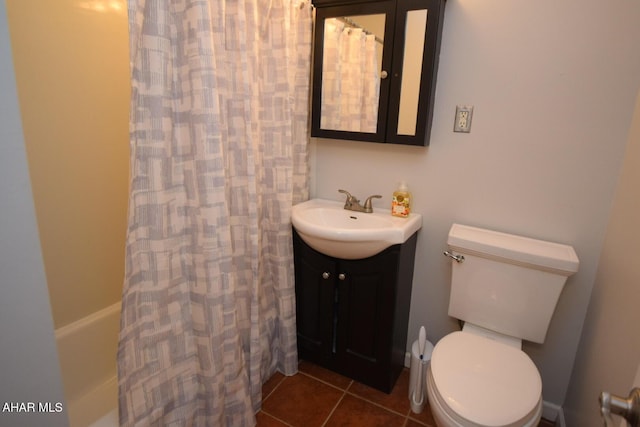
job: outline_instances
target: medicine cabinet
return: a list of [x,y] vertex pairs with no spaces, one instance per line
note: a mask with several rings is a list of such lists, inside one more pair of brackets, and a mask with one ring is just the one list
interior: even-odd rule
[[345,0],[312,0],[316,10],[315,23],[311,136],[328,138],[425,146],[429,144],[445,0],[383,0],[379,1]]

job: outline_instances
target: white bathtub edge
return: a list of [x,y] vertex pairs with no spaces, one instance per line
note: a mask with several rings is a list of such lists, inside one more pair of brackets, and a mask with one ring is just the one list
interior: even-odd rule
[[113,376],[102,384],[83,396],[73,401],[68,402],[68,412],[70,427],[88,426],[108,413],[117,408],[117,392],[118,386],[117,377]]
[[121,309],[121,302],[117,302],[113,304],[80,319],[72,323],[56,329],[55,332],[55,337],[57,341],[62,340],[81,331],[81,330],[102,319],[118,313]]
[[55,330],[55,334],[69,419],[71,427],[86,427],[108,413],[117,409],[117,380],[116,359],[121,303],[117,302],[113,304]]

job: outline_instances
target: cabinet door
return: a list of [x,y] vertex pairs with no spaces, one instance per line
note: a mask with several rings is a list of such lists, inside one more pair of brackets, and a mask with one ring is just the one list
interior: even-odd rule
[[404,0],[397,3],[391,85],[390,91],[386,141],[405,145],[429,145],[433,114],[440,45],[444,15],[444,0]]
[[[313,71],[313,88],[311,122],[311,136],[318,137],[375,142],[385,141],[389,92],[391,79],[386,77],[391,71],[395,14],[395,0],[390,0],[343,5],[332,7],[320,7],[316,10]],[[352,39],[359,36],[359,32],[350,32],[349,28],[359,29],[368,34],[375,36],[375,48],[367,48],[364,41],[357,42]],[[362,59],[362,63],[356,63],[356,58]]]
[[394,311],[396,295],[396,282],[399,251],[391,249],[371,258],[354,261],[341,261],[338,272],[344,274],[344,280],[338,280],[339,293],[338,306],[339,312],[337,330],[337,356],[343,369],[362,381],[382,389],[388,388],[389,381],[394,322]]
[[296,302],[296,313],[298,349],[302,358],[321,363],[331,363],[331,359],[334,348],[334,323],[336,314],[334,308],[336,293],[335,277],[336,263],[330,258],[320,254],[310,248],[294,232],[294,242]]

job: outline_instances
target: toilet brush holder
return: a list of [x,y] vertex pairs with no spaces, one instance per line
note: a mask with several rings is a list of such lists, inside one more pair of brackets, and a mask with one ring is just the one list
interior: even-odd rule
[[426,341],[425,349],[421,361],[420,356],[420,347],[417,339],[412,346],[409,379],[409,393],[408,397],[410,401],[412,412],[417,414],[421,413],[427,401],[426,378],[428,362],[429,364],[434,345],[430,342]]

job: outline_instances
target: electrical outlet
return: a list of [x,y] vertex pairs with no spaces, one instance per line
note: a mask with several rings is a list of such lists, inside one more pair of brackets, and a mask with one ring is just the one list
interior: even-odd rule
[[468,133],[470,132],[471,122],[473,111],[473,106],[458,105],[456,108],[456,112],[454,126],[454,132],[461,132]]

